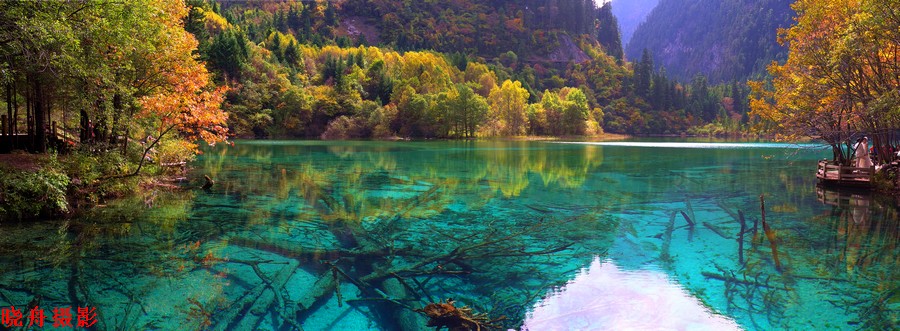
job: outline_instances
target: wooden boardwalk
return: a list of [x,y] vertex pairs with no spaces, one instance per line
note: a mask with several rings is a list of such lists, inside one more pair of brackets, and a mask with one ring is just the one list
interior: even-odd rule
[[[31,134],[20,132],[8,132],[9,128],[6,124],[4,114],[2,124],[0,127],[0,153],[8,153],[14,150],[30,150],[34,145],[35,141],[35,137]],[[51,125],[45,132],[45,138],[50,146],[59,150],[66,150],[76,147],[80,142],[80,138],[77,133],[64,128],[57,125],[57,121],[53,121]]]
[[826,160],[818,161],[816,176],[821,184],[854,187],[870,187],[872,182],[872,177],[875,171],[874,167],[866,168],[839,165]]

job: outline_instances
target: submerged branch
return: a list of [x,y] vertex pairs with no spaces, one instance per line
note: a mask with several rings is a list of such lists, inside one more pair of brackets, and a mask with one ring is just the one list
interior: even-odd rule
[[695,224],[693,220],[683,211],[681,211],[681,214],[687,222],[690,227],[693,227]]
[[742,284],[765,288],[777,289],[781,290],[790,291],[791,289],[786,287],[782,287],[774,286],[758,282],[745,280],[734,277],[723,275],[707,272],[701,272],[702,275],[707,278],[715,279],[724,281],[729,282]]
[[715,226],[707,222],[703,222],[703,225],[718,235],[725,239],[731,239],[729,235],[725,234],[722,230]]

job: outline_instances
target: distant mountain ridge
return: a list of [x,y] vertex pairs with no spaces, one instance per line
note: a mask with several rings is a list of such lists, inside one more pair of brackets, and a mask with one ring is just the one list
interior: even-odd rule
[[661,0],[657,6],[637,29],[626,47],[626,57],[633,60],[639,59],[644,49],[649,51],[658,67],[665,68],[669,76],[686,82],[699,73],[706,75],[710,82],[742,81],[763,74],[766,66],[774,60],[783,59],[787,50],[777,43],[777,29],[790,27],[794,13],[790,6],[792,0]]
[[[659,0],[612,0],[612,9],[614,14],[618,20],[620,27],[622,45],[627,45],[636,29],[646,18],[652,10],[658,4]],[[638,59],[629,59],[633,61]]]

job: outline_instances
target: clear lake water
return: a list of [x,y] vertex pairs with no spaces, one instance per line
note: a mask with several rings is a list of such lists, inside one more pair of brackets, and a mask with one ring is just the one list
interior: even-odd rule
[[[181,190],[155,190],[118,200],[74,218],[0,224],[0,308],[38,303],[47,313],[45,328],[50,329],[52,307],[96,307],[98,330],[296,330],[428,330],[426,318],[414,310],[450,298],[503,329],[538,330],[887,330],[900,328],[900,221],[896,201],[867,192],[818,187],[814,176],[816,161],[830,156],[831,151],[814,144],[715,141],[694,139],[635,139],[615,142],[483,141],[237,141],[234,146],[210,147],[198,158]],[[216,180],[211,190],[200,190],[203,174]],[[766,227],[763,223],[760,195],[764,198]]]

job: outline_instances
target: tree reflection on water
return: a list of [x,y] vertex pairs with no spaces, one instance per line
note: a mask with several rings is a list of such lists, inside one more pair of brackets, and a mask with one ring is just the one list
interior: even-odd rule
[[[426,323],[413,309],[449,298],[493,319],[505,314],[504,327],[520,327],[531,305],[571,279],[599,256],[624,257],[614,262],[625,270],[629,261],[652,262],[697,299],[748,328],[847,328],[846,317],[834,318],[841,325],[821,323],[823,311],[839,311],[850,318],[851,328],[888,329],[897,324],[898,215],[895,206],[865,194],[821,190],[818,194],[826,209],[811,196],[811,178],[800,176],[798,168],[767,149],[762,159],[756,149],[639,149],[635,147],[544,144],[529,142],[247,142],[211,149],[197,162],[196,178],[208,175],[217,181],[209,192],[192,189],[131,197],[76,219],[4,225],[0,246],[0,305],[25,304],[40,294],[46,307],[83,304],[98,307],[100,329],[297,329],[419,329]],[[776,270],[765,234],[751,225],[759,221],[759,194],[766,194],[778,252],[786,268]],[[689,215],[696,227],[684,225],[681,215]],[[746,217],[745,233],[736,219]]]
[[816,191],[819,201],[832,207],[830,213],[833,220],[830,232],[833,236],[824,244],[828,245],[825,265],[830,267],[819,272],[831,277],[851,279],[862,285],[855,291],[847,293],[849,297],[833,304],[848,308],[848,313],[857,314],[859,326],[866,329],[889,329],[898,327],[898,303],[900,303],[900,289],[897,282],[899,276],[897,268],[884,268],[884,266],[896,266],[900,260],[897,253],[900,240],[900,219],[896,202],[888,197],[867,191],[845,190],[833,188],[817,187]]

